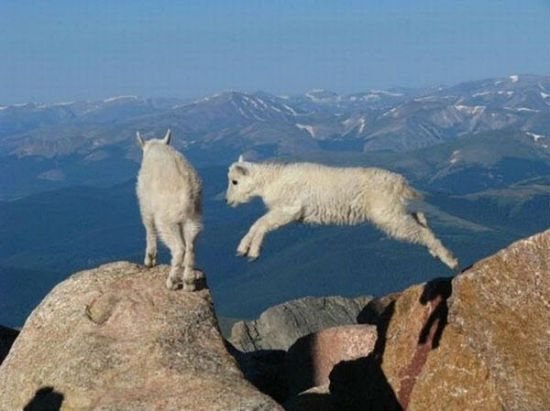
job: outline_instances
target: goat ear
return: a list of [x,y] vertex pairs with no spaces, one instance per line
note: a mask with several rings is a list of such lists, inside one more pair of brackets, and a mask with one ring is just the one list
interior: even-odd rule
[[145,144],[145,143],[139,132],[139,130],[136,134],[136,137],[139,144],[141,148],[143,148]]
[[239,155],[238,161],[239,163],[243,163],[244,161],[243,155]]
[[245,175],[245,176],[249,174],[249,170],[244,166],[242,165],[239,165],[235,166],[235,171],[240,174]]
[[165,136],[164,135],[163,142],[167,145],[169,145],[171,140],[171,131],[172,130],[168,129]]

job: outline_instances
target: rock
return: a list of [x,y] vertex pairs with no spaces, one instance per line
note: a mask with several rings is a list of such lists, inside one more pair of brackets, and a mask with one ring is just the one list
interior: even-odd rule
[[19,333],[18,331],[0,325],[0,365],[8,353]]
[[453,292],[449,300],[449,320],[464,337],[466,343],[487,366],[499,401],[504,409],[550,409],[550,230],[514,244],[498,254],[479,263],[453,281]]
[[372,297],[359,297],[355,299],[336,296],[337,297],[306,297],[281,304],[270,308],[263,312],[257,320],[251,321],[239,321],[233,326],[230,339],[231,343],[238,349],[242,351],[269,350],[286,350],[299,338],[322,329],[335,326],[349,324],[356,324],[358,315]]
[[549,270],[550,230],[515,243],[496,254],[479,262],[455,278],[439,279],[411,287],[384,307],[380,317],[371,316],[371,321],[377,325],[379,337],[372,355],[367,358],[341,364],[332,371],[330,387],[331,394],[347,409],[424,410],[466,410],[550,409],[550,281]]
[[329,385],[329,375],[336,364],[345,361],[353,360],[368,356],[374,348],[377,337],[376,327],[371,325],[348,325],[328,328],[298,339],[289,349],[286,358],[287,373],[289,380],[289,394],[297,394],[313,387]]
[[206,289],[194,292],[168,291],[164,283],[169,267],[161,266],[150,269],[120,261],[76,274],[57,286],[32,313],[0,369],[0,410],[26,409],[103,410],[165,410],[172,409],[204,410],[225,409],[254,410],[282,410],[281,406],[247,382],[226,349],[215,319],[210,292]]
[[253,383],[259,390],[282,402],[288,398],[289,391],[287,370],[285,364],[286,350],[299,338],[327,327],[336,326],[342,324],[356,324],[358,314],[372,297],[345,298],[337,297],[306,297],[269,308],[256,321],[239,321],[233,327],[229,344],[231,353],[235,357],[247,379]]

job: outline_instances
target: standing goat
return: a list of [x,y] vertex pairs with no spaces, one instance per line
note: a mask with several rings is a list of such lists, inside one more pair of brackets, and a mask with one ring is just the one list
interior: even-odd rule
[[426,246],[431,255],[438,258],[451,269],[458,268],[458,262],[436,237],[430,229],[422,212],[410,212],[407,208],[408,201],[422,197],[411,187],[401,175],[380,168],[338,168],[309,163],[281,164],[261,164],[242,161],[242,155],[237,162],[230,166],[228,175],[229,179],[226,200],[229,205],[234,206],[250,201],[254,197],[261,197],[268,210],[266,214],[257,220],[242,239],[237,249],[237,254],[253,260],[258,257],[264,237],[268,232],[295,221],[312,224],[326,224],[353,225],[368,221],[393,238]]
[[194,291],[196,284],[196,273],[194,269],[195,255],[194,251],[196,240],[202,228],[201,194],[202,195],[201,181],[196,171],[180,153],[170,146],[171,131],[169,129],[163,139],[152,139],[145,142],[138,132],[137,139],[143,151],[143,157],[137,181],[137,192],[142,220],[146,230],[145,266],[150,267],[156,265],[157,247],[157,231],[162,241],[169,247],[171,254],[171,269],[165,285],[170,289],[176,289],[182,280],[181,272],[183,268],[183,289],[189,291]]

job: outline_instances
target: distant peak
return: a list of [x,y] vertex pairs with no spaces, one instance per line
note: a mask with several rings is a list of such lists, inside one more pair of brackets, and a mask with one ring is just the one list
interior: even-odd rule
[[338,94],[335,92],[324,89],[316,88],[305,93],[305,96],[314,102],[325,102],[339,98]]

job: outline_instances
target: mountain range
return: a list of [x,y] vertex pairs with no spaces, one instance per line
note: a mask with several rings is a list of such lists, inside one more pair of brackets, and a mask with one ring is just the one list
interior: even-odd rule
[[[194,101],[168,98],[114,97],[100,101],[0,106],[0,324],[18,326],[49,289],[72,272],[113,260],[143,261],[144,233],[138,213],[134,187],[141,153],[134,137],[137,129],[146,137],[164,135],[167,128],[173,129],[173,143],[196,166],[203,180],[205,228],[196,253],[199,266],[205,270],[221,316],[252,318],[268,306],[307,295],[382,295],[437,276],[452,274],[419,246],[395,242],[368,225],[356,227],[326,227],[290,226],[269,234],[261,258],[253,264],[235,257],[235,247],[252,222],[262,214],[262,205],[256,201],[233,210],[222,202],[228,165],[240,154],[253,161],[311,161],[340,166],[377,166],[403,173],[416,188],[424,192],[427,201],[416,205],[424,210],[436,234],[460,259],[462,268],[522,237],[541,231],[550,225],[550,124],[550,77],[529,75],[512,76],[423,89],[372,90],[344,95],[322,89],[292,96],[277,96],[263,92],[224,92]],[[166,263],[170,259],[164,248],[159,261]]]
[[301,157],[318,152],[324,153],[338,151],[361,153],[377,151],[407,152],[466,137],[504,131],[526,149],[545,157],[550,150],[550,126],[547,120],[550,108],[550,77],[530,75],[513,75],[503,78],[468,82],[449,87],[379,90],[343,95],[324,90],[313,90],[297,96],[277,96],[262,92],[246,93],[233,91],[223,92],[194,101],[128,96],[112,97],[101,101],[48,104],[32,103],[0,107],[0,171],[6,180],[0,187],[0,199],[15,198],[39,191],[81,184],[104,185],[119,183],[134,175],[140,152],[133,139],[138,129],[144,136],[161,135],[168,128],[173,129],[175,147],[183,151],[198,167],[227,164],[243,153],[250,159],[262,159],[276,157]]

